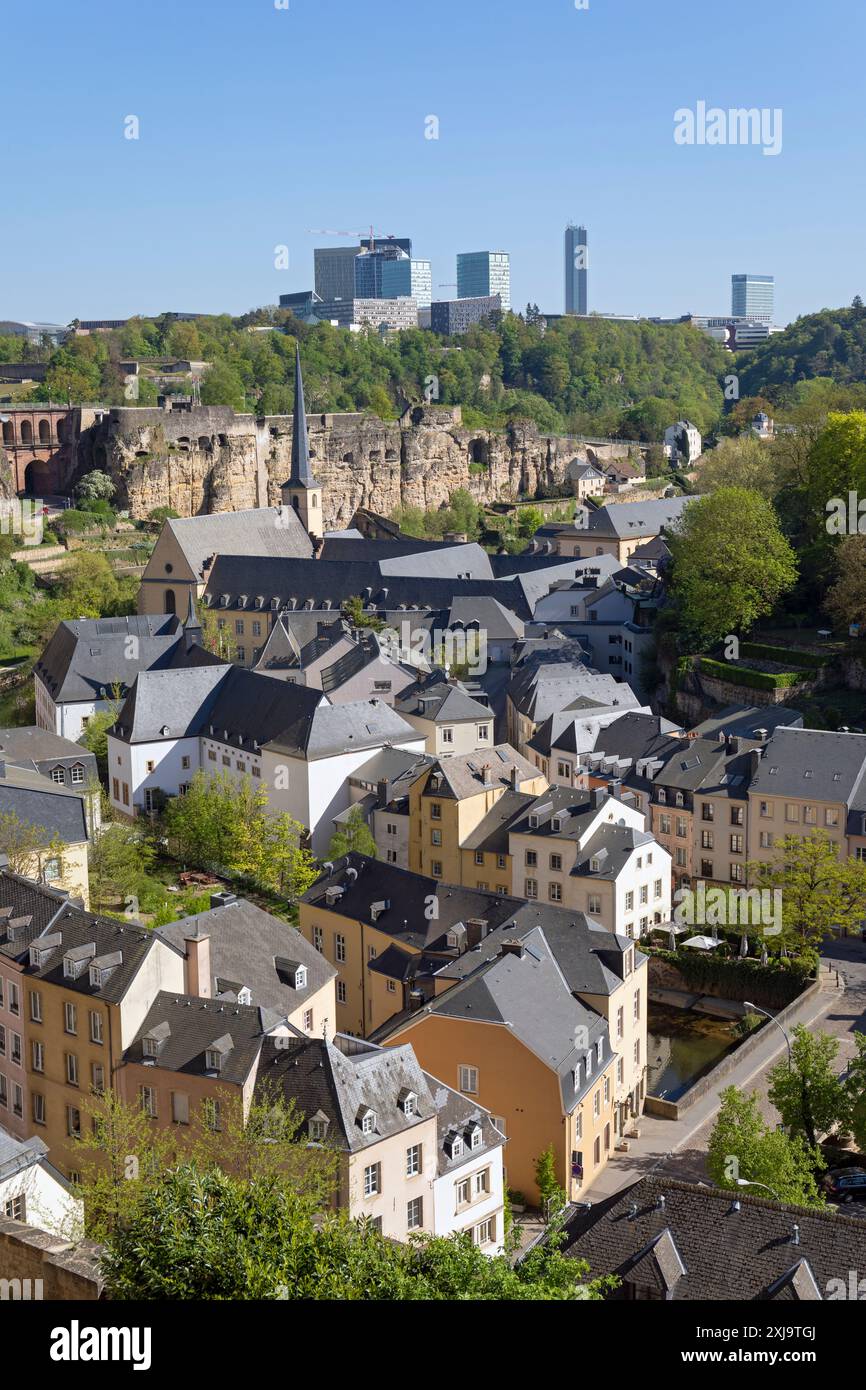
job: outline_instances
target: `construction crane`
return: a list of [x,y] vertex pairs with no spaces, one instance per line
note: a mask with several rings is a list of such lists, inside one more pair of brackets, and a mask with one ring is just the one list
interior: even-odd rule
[[[375,249],[376,236],[371,223],[368,232],[350,231],[330,229],[307,229],[308,234],[356,238],[362,243],[364,238],[368,238],[370,252]],[[394,234],[386,234],[379,239],[394,239]]]

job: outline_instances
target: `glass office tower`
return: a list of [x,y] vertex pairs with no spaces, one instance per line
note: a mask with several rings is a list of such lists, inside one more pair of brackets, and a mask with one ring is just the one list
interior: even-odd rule
[[747,318],[761,322],[772,322],[774,310],[774,277],[765,275],[736,274],[732,276],[732,316]]
[[503,313],[509,312],[511,307],[510,259],[507,252],[460,253],[457,257],[457,293],[459,299],[500,295]]
[[588,311],[588,259],[587,232],[585,227],[568,224],[565,233],[565,314],[570,315],[586,315]]

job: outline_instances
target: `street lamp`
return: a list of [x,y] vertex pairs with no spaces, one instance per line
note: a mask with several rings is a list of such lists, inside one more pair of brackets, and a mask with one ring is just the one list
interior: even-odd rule
[[769,1192],[777,1202],[781,1204],[781,1200],[776,1192],[770,1187],[767,1184],[742,1178],[736,1178],[737,1186],[744,1187],[753,1186],[762,1188]]
[[778,1021],[775,1016],[764,1009],[757,1006],[749,1001],[744,1001],[744,1004],[747,1009],[761,1014],[774,1023],[782,1033],[786,1043],[788,1058],[788,1065],[790,1069],[792,1064],[791,1045],[789,1036],[786,1030]]

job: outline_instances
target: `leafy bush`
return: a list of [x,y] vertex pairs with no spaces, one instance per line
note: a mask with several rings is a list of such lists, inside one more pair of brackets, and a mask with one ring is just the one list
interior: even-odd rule
[[771,690],[779,688],[787,688],[802,682],[806,679],[802,670],[777,673],[762,672],[731,663],[721,662],[702,656],[698,660],[700,670],[709,676],[738,685],[761,690]]
[[818,670],[829,664],[832,658],[828,656],[753,642],[742,642],[740,648],[741,655],[752,658],[784,663],[791,667]]

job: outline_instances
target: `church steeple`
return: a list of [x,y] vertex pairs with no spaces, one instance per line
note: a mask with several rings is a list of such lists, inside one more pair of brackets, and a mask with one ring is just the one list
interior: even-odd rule
[[323,511],[321,486],[313,475],[310,456],[303,383],[299,346],[296,344],[295,385],[291,471],[288,480],[282,485],[281,492],[283,505],[292,506],[298,513],[310,536],[321,537],[323,533]]

